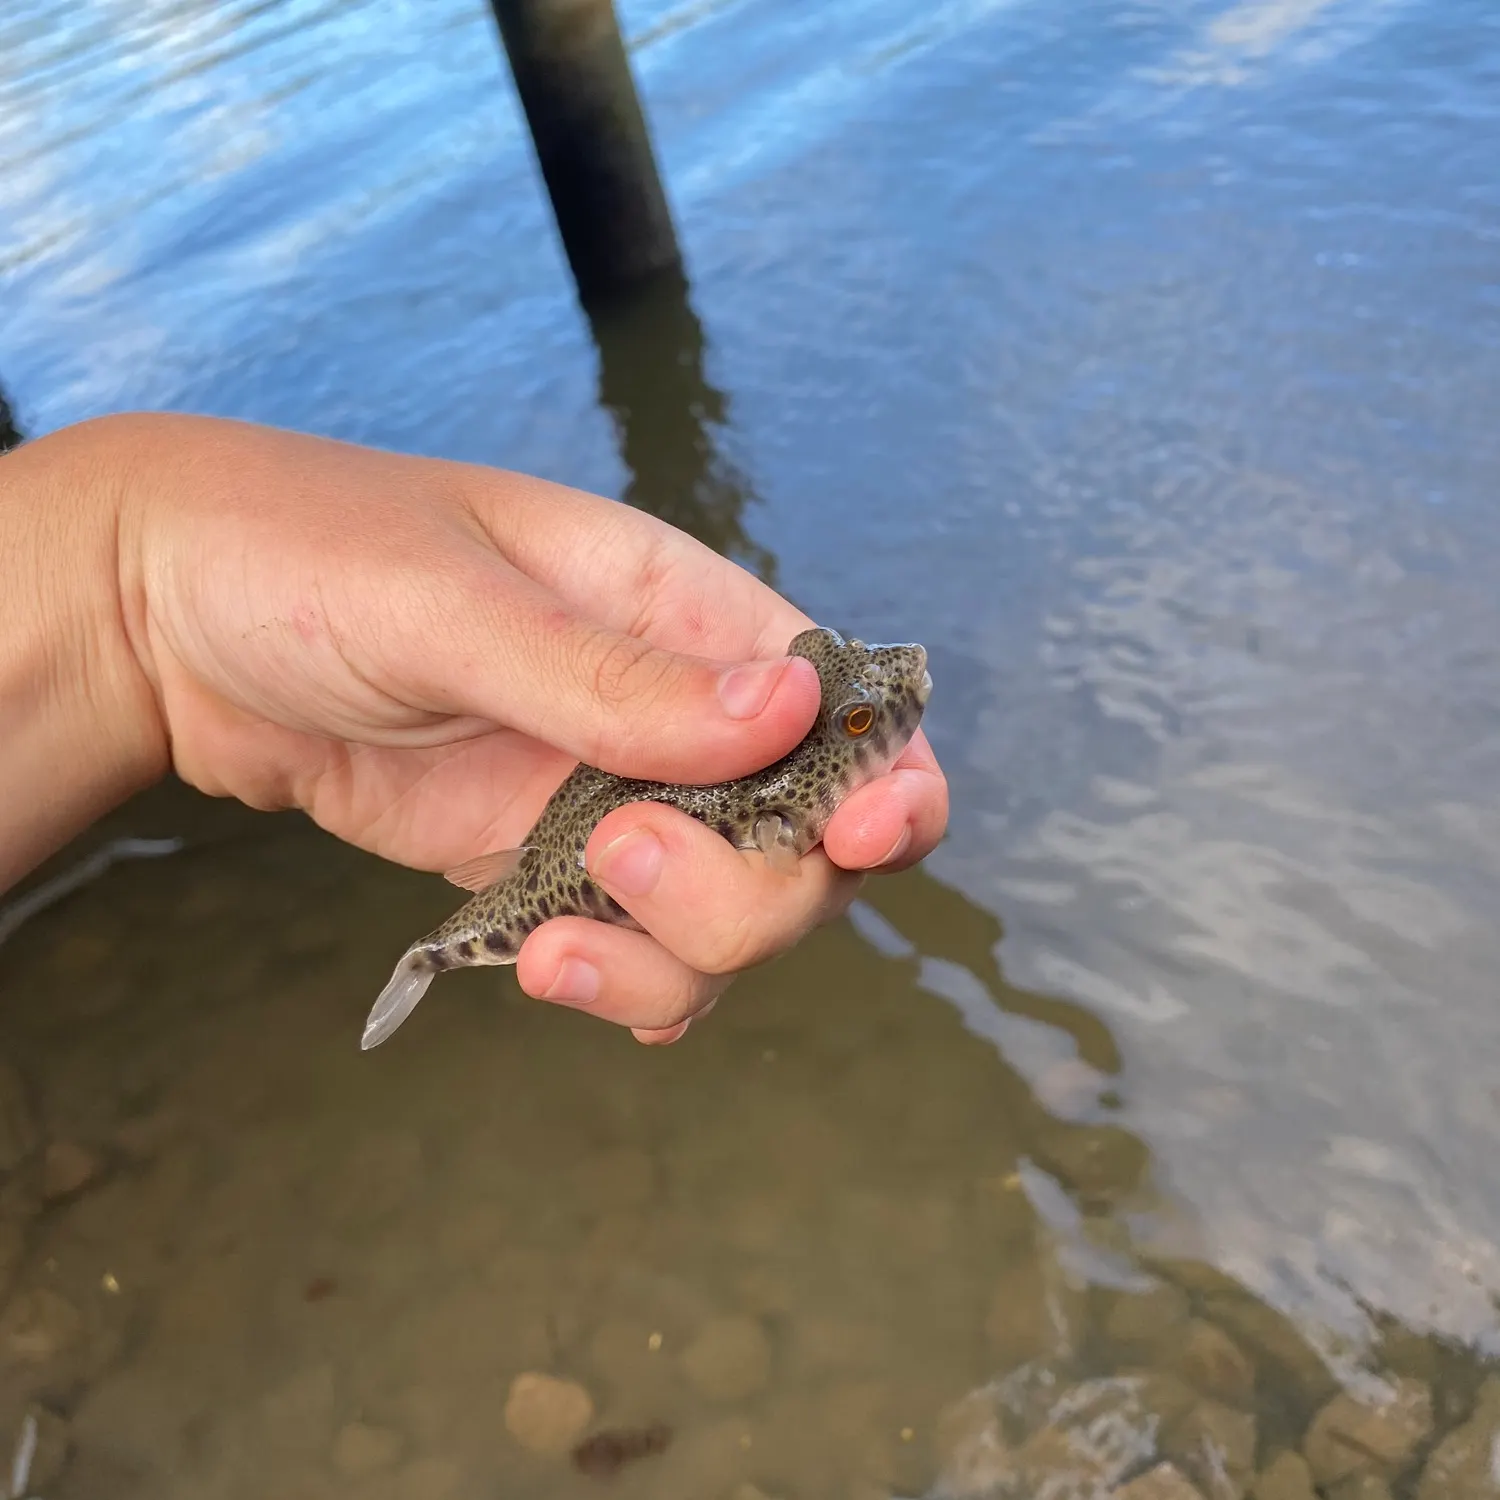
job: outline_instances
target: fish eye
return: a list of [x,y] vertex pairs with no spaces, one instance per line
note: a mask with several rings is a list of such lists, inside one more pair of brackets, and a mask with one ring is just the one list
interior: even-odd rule
[[863,675],[864,679],[873,683],[878,683],[884,679],[884,669],[879,663],[873,662],[864,668]]
[[861,704],[853,707],[846,712],[843,719],[843,728],[852,737],[859,737],[869,732],[874,723],[875,715],[874,711],[870,706]]

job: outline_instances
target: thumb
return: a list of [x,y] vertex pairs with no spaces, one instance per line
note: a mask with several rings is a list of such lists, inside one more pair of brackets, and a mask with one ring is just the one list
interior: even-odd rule
[[465,595],[481,607],[451,621],[463,643],[439,658],[446,663],[470,662],[447,683],[450,710],[507,725],[603,770],[640,779],[705,783],[731,779],[762,769],[790,751],[813,726],[822,693],[815,668],[802,657],[725,661],[673,651],[582,617],[569,602],[508,567],[504,587]]

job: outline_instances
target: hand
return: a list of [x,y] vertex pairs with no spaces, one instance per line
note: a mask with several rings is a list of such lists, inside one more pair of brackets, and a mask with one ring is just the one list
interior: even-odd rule
[[[35,444],[71,442],[72,473],[118,473],[119,615],[177,773],[202,790],[264,808],[299,807],[337,836],[392,859],[434,871],[519,842],[576,759],[628,776],[703,782],[743,775],[787,753],[813,722],[819,689],[810,664],[783,655],[791,636],[812,622],[756,579],[671,527],[631,508],[538,480],[478,467],[404,457],[243,424],[179,416],[108,417]],[[556,919],[531,934],[517,965],[522,988],[629,1026],[644,1040],[674,1040],[742,968],[779,952],[849,904],[863,869],[903,867],[924,857],[942,834],[947,786],[920,734],[894,772],[850,797],[795,881],[774,875],[683,814],[652,804],[618,809],[588,843],[589,869],[646,927],[645,935],[575,918]]]

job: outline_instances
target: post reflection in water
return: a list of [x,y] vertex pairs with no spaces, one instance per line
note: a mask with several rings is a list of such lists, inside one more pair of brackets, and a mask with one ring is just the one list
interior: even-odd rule
[[728,398],[705,376],[705,334],[690,301],[690,286],[681,275],[668,272],[655,277],[634,295],[591,313],[590,322],[600,359],[599,400],[614,421],[622,460],[630,475],[623,499],[665,520],[750,569],[768,583],[774,581],[775,555],[752,539],[746,527],[745,509],[755,499],[749,480],[719,448],[728,420]]

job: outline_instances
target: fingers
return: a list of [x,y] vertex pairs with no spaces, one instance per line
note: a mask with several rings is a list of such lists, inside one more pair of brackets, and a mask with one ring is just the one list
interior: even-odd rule
[[593,832],[586,849],[586,864],[594,879],[660,943],[699,974],[730,975],[775,956],[848,907],[859,884],[859,876],[839,869],[818,849],[803,858],[796,878],[777,873],[762,857],[735,850],[721,835],[674,809],[657,804],[635,804],[608,815]]
[[920,862],[937,846],[946,827],[949,809],[948,786],[925,737],[919,731],[891,773],[853,792],[837,810],[824,834],[823,846],[834,863],[845,869],[897,871]]
[[787,950],[815,927],[845,912],[862,882],[861,869],[901,869],[921,859],[940,839],[947,816],[947,787],[925,740],[918,736],[891,773],[847,799],[830,825],[831,847],[815,849],[801,860],[797,878],[779,874],[762,858],[735,849],[717,832],[663,804],[639,803],[618,809],[599,822],[585,850],[589,872],[646,930],[641,933],[571,916],[549,922],[532,934],[521,952],[517,975],[527,994],[577,1007],[631,1029],[639,1041],[659,1045],[680,1039],[692,1020],[707,1012],[737,973]]
[[862,877],[837,868],[817,849],[803,859],[798,878],[778,874],[759,856],[739,852],[716,832],[675,810],[655,804],[634,804],[603,819],[588,846],[589,870],[647,930],[643,933],[581,918],[558,918],[541,926],[523,945],[516,970],[522,989],[536,997],[574,1006],[633,1030],[641,1041],[658,1044],[678,1039],[686,1022],[705,1012],[740,971],[786,950],[814,927],[847,910]]
[[643,1039],[666,1040],[653,1034],[685,1030],[685,1022],[704,1012],[731,983],[733,976],[697,973],[648,935],[582,918],[558,918],[538,929],[523,945],[516,969],[521,988],[534,997],[566,1005],[643,1033]]

